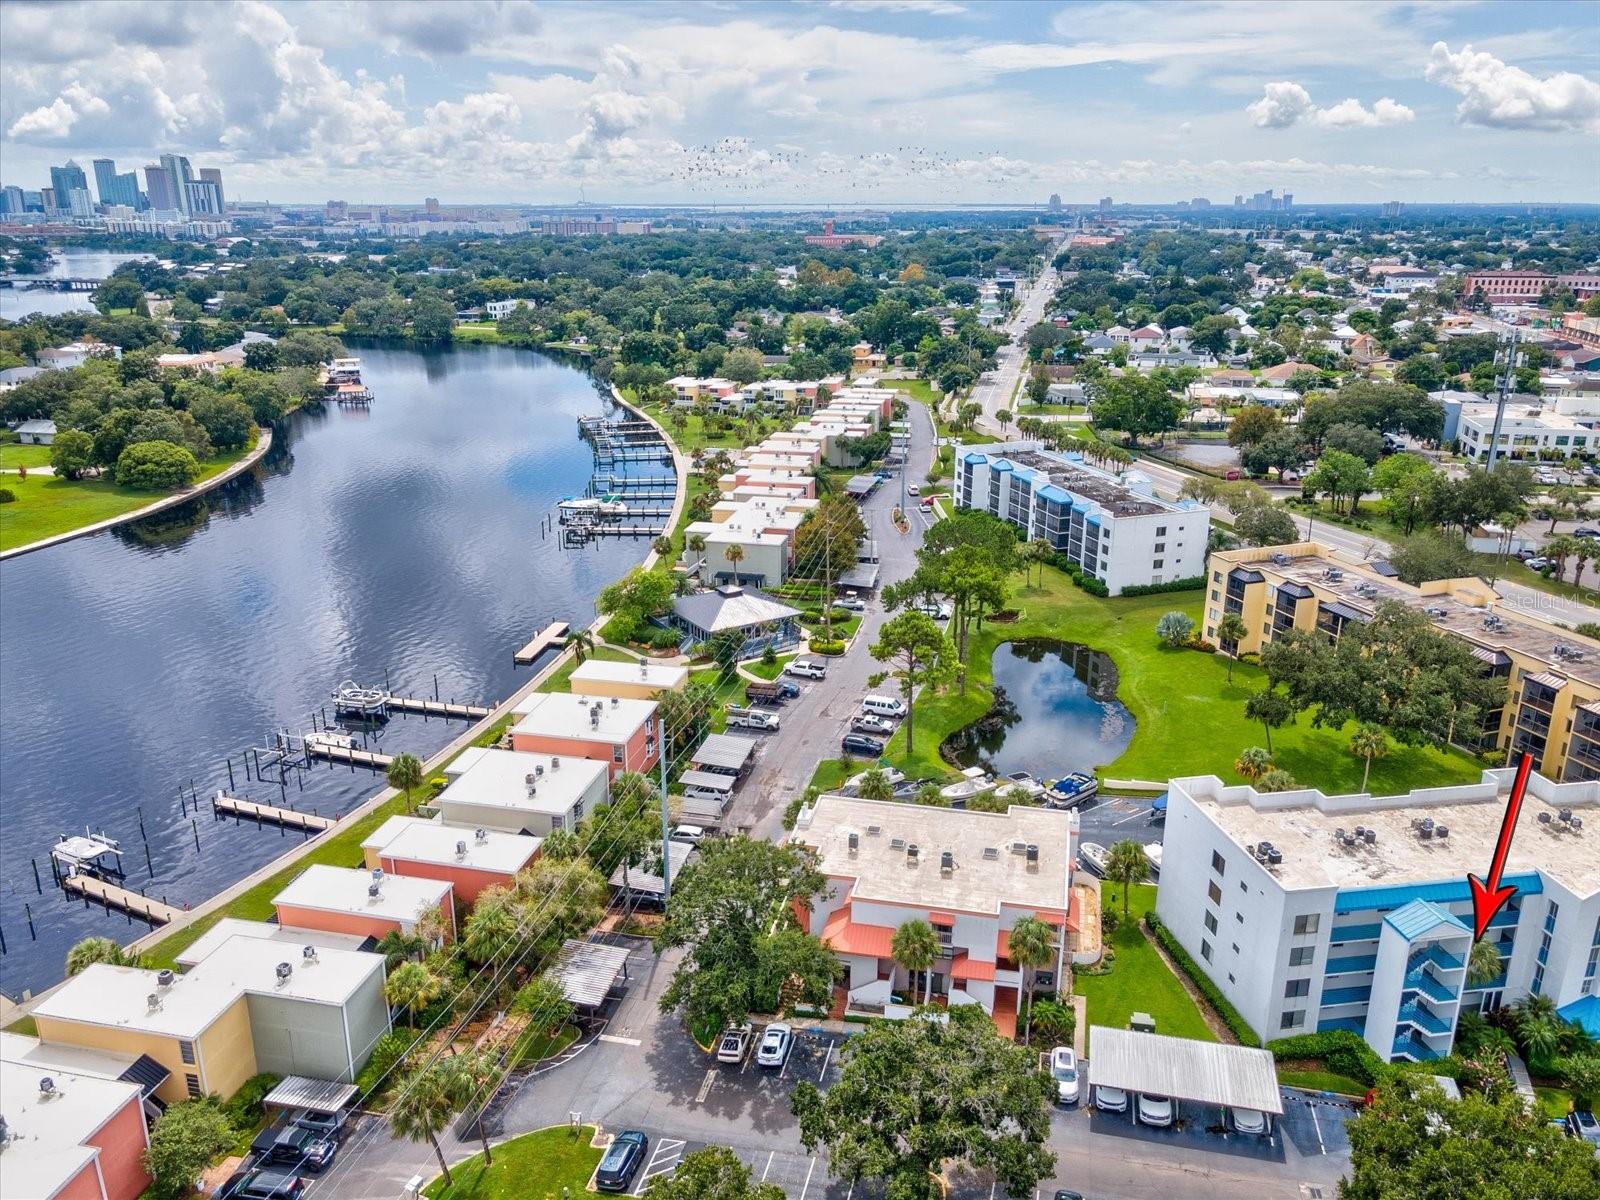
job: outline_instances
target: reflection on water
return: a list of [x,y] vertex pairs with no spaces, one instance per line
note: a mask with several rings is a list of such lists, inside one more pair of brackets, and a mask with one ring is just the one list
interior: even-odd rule
[[999,644],[993,654],[994,705],[982,719],[947,738],[944,750],[964,767],[982,765],[1001,773],[1025,771],[1046,782],[1072,771],[1089,771],[1120,756],[1132,738],[1135,721],[1116,697],[1118,678],[1112,659],[1085,645],[1048,639],[1031,639]]
[[[24,287],[0,287],[0,319],[19,320],[32,313],[51,315],[82,311],[92,311],[91,293],[47,290]],[[54,260],[46,270],[33,278],[84,278],[101,279],[109,277],[120,263],[153,256],[138,254],[115,253],[78,249],[57,249],[54,253]]]
[[[57,835],[91,824],[122,840],[133,885],[178,903],[199,901],[279,854],[295,834],[215,822],[178,807],[179,784],[200,794],[228,783],[223,758],[266,743],[274,730],[303,731],[340,679],[390,680],[401,692],[476,701],[502,698],[529,674],[511,662],[511,652],[551,619],[587,621],[599,591],[648,553],[648,541],[609,540],[568,552],[540,529],[561,498],[583,491],[593,459],[577,435],[577,416],[601,412],[605,404],[589,376],[537,354],[499,346],[433,351],[355,347],[377,400],[369,413],[317,406],[282,423],[264,460],[222,488],[145,520],[0,563],[0,930],[6,939],[0,982],[10,993],[58,979],[65,949],[91,932],[128,939],[141,931],[123,918],[67,904],[50,886],[46,854]],[[288,800],[324,814],[345,811],[374,790],[374,775],[326,767],[289,780]],[[384,749],[430,752],[463,727],[405,717],[381,732]],[[278,788],[236,780],[241,791],[276,800]],[[39,860],[45,893],[36,893],[29,859]],[[23,904],[34,912],[37,940],[29,937]],[[143,825],[154,870],[146,870]]]

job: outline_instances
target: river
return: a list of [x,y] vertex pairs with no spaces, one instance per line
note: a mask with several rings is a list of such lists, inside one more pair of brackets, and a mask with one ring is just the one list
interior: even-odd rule
[[[401,693],[439,695],[478,702],[506,697],[530,671],[513,665],[511,653],[549,619],[591,620],[596,593],[648,553],[645,540],[603,540],[584,550],[564,550],[540,525],[561,498],[582,491],[593,463],[576,418],[603,411],[606,402],[589,375],[536,353],[498,346],[435,351],[353,346],[376,398],[369,412],[319,405],[290,417],[260,465],[193,505],[0,564],[0,895],[0,984],[11,996],[59,979],[66,948],[89,933],[128,939],[144,931],[123,917],[69,903],[52,886],[46,856],[57,835],[92,825],[121,840],[130,884],[177,904],[199,902],[286,849],[280,830],[213,822],[203,798],[227,781],[223,761],[282,727],[299,734],[339,681],[390,682]],[[291,801],[324,814],[347,811],[382,782],[369,772],[322,769],[289,784]],[[402,717],[381,736],[383,750],[435,751],[464,726]],[[203,801],[198,823],[180,812],[178,790],[192,779]],[[269,801],[279,789],[240,778],[239,790]],[[44,893],[36,891],[30,858],[38,861]],[[141,816],[154,870],[147,870]]]
[[[89,292],[68,292],[16,287],[0,288],[0,319],[18,320],[32,313],[56,314],[93,310]],[[86,278],[101,279],[109,277],[118,266],[125,262],[154,256],[146,254],[117,253],[69,248],[58,248],[53,251],[53,261],[43,273],[31,278]]]

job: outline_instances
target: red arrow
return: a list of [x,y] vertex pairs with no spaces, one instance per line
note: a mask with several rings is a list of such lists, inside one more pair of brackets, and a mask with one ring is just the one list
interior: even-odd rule
[[1500,882],[1531,770],[1532,756],[1524,751],[1517,764],[1516,773],[1486,881],[1469,873],[1467,878],[1471,891],[1475,917],[1475,940],[1481,939],[1493,917],[1518,890],[1514,885],[1501,886]]

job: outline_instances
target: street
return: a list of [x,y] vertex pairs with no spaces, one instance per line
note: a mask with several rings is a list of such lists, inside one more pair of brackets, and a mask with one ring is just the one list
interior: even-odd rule
[[1016,314],[1001,330],[1013,339],[997,351],[997,365],[983,375],[973,389],[970,398],[984,409],[975,424],[986,432],[999,434],[1003,431],[993,415],[1003,408],[1015,412],[1013,397],[1027,361],[1027,347],[1022,340],[1028,329],[1042,319],[1056,292],[1058,275],[1052,263],[1061,243],[1055,243],[1046,251],[1044,268],[1024,296]]

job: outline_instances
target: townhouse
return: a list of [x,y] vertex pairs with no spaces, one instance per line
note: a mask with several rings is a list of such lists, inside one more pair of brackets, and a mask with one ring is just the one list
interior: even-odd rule
[[1262,1039],[1336,1029],[1355,1031],[1385,1060],[1426,1062],[1449,1053],[1460,1013],[1492,1010],[1535,994],[1572,1013],[1594,1002],[1600,935],[1600,782],[1556,783],[1535,773],[1502,879],[1518,891],[1490,922],[1485,938],[1498,949],[1503,969],[1492,979],[1468,979],[1467,963],[1473,940],[1473,904],[1462,864],[1487,864],[1493,856],[1514,770],[1494,770],[1474,784],[1419,790],[1403,796],[1328,796],[1313,789],[1267,794],[1205,775],[1170,780],[1158,915]]
[[[612,745],[596,742],[593,750],[603,756],[599,760],[576,753],[568,741],[561,740],[562,753],[535,752],[469,747],[444,769],[449,782],[432,803],[446,824],[461,828],[480,828],[541,837],[557,830],[571,830],[588,813],[608,798]],[[575,709],[580,699],[587,705],[597,702],[593,697],[565,697]]]
[[[765,588],[781,586],[793,564],[795,534],[808,513],[818,505],[816,499],[775,496],[754,496],[740,500],[722,500],[713,506],[711,520],[691,522],[687,527],[682,563],[687,569],[698,569],[703,579],[716,582],[748,583]],[[703,539],[704,550],[689,550],[689,539]],[[737,562],[728,555],[737,548]]]
[[689,672],[687,667],[663,663],[645,658],[625,663],[590,657],[575,668],[568,681],[573,694],[607,697],[613,696],[648,700],[655,699],[664,691],[682,692],[687,687]]
[[391,932],[415,937],[436,912],[450,940],[455,934],[454,896],[451,883],[444,879],[388,875],[380,866],[369,870],[314,864],[304,870],[273,898],[277,922],[282,927],[353,935],[380,940]]
[[384,877],[411,877],[447,883],[456,902],[470,906],[486,887],[512,885],[518,872],[529,866],[539,853],[542,838],[481,827],[473,829],[447,824],[440,820],[398,815],[389,818],[361,843],[366,869],[383,873]]
[[614,696],[607,698],[555,693],[535,693],[522,701],[512,710],[520,718],[510,731],[513,751],[589,760],[605,764],[611,777],[625,771],[648,771],[658,760],[656,702]]
[[[1025,982],[1023,969],[1008,957],[1010,929],[1023,917],[1037,917],[1059,931],[1054,961],[1035,970],[1036,993],[1056,992],[1070,967],[1081,905],[1073,896],[1072,873],[1077,841],[1077,815],[1017,805],[1002,813],[988,813],[824,795],[800,810],[792,840],[814,849],[829,886],[796,915],[836,951],[845,967],[844,989],[847,1012],[904,1017],[927,990],[948,1005],[976,1004],[992,1015],[1000,1032],[1013,1036]],[[913,972],[894,960],[894,931],[915,919],[932,925],[939,941],[939,956],[930,970]]]
[[1044,450],[1039,442],[1019,442],[955,448],[956,475],[953,496],[958,507],[983,510],[1016,526],[1024,540],[1041,539],[1116,595],[1128,586],[1157,584],[1200,575],[1204,568],[1211,515],[1206,507],[1191,500],[1169,501],[1156,496],[1150,479],[1133,471],[1117,476],[1086,464],[1080,455]]
[[1209,557],[1203,633],[1208,640],[1217,641],[1217,624],[1225,613],[1239,614],[1247,631],[1237,643],[1218,642],[1226,653],[1253,653],[1290,630],[1311,631],[1336,640],[1351,622],[1370,621],[1380,603],[1394,601],[1425,612],[1441,635],[1465,641],[1485,673],[1505,682],[1505,706],[1438,733],[1471,750],[1497,749],[1533,754],[1536,770],[1558,781],[1600,780],[1600,643],[1506,603],[1479,578],[1436,580],[1412,587],[1392,575],[1387,563],[1348,563],[1320,544],[1309,542],[1218,552]]

